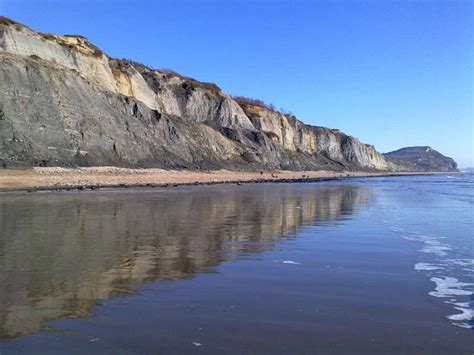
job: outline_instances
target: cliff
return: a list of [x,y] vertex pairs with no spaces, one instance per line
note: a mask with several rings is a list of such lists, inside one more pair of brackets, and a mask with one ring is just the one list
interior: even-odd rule
[[451,157],[447,157],[430,147],[426,146],[417,146],[413,147],[407,147],[384,154],[389,158],[407,161],[411,163],[421,170],[426,171],[435,171],[442,172],[457,171],[457,164]]
[[4,167],[26,166],[102,166],[179,168],[198,169],[226,169],[357,170],[375,170],[390,171],[413,170],[413,165],[395,162],[378,153],[375,148],[337,130],[306,125],[293,116],[284,114],[250,101],[235,100],[214,84],[199,82],[172,72],[151,69],[138,63],[109,57],[82,36],[70,35],[63,36],[40,33],[6,18],[0,18],[0,164]]

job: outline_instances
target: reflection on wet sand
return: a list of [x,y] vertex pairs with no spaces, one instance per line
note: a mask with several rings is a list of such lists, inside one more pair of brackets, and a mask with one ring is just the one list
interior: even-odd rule
[[9,338],[38,331],[46,320],[62,317],[87,317],[97,304],[120,294],[133,293],[133,286],[148,281],[182,279],[192,277],[196,272],[205,271],[214,265],[242,254],[269,250],[280,238],[291,236],[302,226],[326,223],[348,217],[373,198],[371,190],[365,187],[312,185],[253,185],[241,187],[215,187],[185,188],[167,191],[113,191],[103,192],[10,196],[0,198],[0,338]]

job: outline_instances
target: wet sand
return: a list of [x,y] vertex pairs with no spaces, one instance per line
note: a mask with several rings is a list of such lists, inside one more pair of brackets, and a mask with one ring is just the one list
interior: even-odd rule
[[52,167],[44,167],[28,169],[8,169],[0,170],[0,191],[44,190],[77,188],[82,189],[93,189],[101,187],[161,187],[181,185],[263,182],[305,182],[352,177],[361,177],[429,174],[427,173],[358,172],[350,171],[339,172],[329,171],[288,171],[240,172],[223,170],[202,172],[183,170],[139,169],[130,169],[111,167],[68,168]]
[[[471,354],[474,347],[472,330],[457,326],[459,322],[448,317],[461,313],[458,305],[468,302],[468,296],[462,294],[474,281],[464,263],[472,252],[469,192],[462,181],[453,191],[451,178],[435,176],[334,181],[314,184],[256,184],[183,187],[163,189],[124,189],[66,193],[4,194],[0,200],[0,352],[4,354],[243,354]],[[440,269],[429,271],[416,270],[420,262],[439,265]],[[460,280],[441,289],[432,279]],[[445,256],[439,255],[439,250],[423,250],[423,243],[443,248]],[[412,240],[411,236],[429,236],[427,242]],[[450,297],[431,296],[435,288]],[[454,298],[455,305],[444,302]]]

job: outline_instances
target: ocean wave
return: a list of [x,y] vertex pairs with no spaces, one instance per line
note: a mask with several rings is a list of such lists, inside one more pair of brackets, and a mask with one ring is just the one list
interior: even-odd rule
[[455,307],[454,308],[460,311],[462,312],[460,313],[451,315],[447,317],[449,319],[455,321],[469,321],[473,319],[474,317],[474,310],[469,308]]
[[452,263],[453,264],[463,266],[474,266],[474,259],[469,259],[463,258],[465,259],[445,259],[444,262]]
[[444,239],[443,237],[439,237],[427,235],[421,233],[415,232],[407,232],[402,229],[398,228],[390,228],[395,232],[401,232],[404,239],[411,241],[415,241],[424,243],[424,246],[419,250],[422,252],[428,254],[434,254],[438,256],[446,256],[448,251],[452,250],[452,248],[446,244],[439,241],[438,239]]
[[450,247],[435,240],[427,240],[426,242],[425,240],[425,245],[420,251],[424,253],[431,254],[435,254],[439,256],[443,256],[447,255],[447,251],[452,250]]
[[474,293],[470,290],[463,289],[474,285],[473,283],[469,283],[461,282],[456,278],[452,277],[432,277],[430,280],[434,282],[436,285],[435,291],[428,293],[432,296],[442,298],[454,296],[469,296]]
[[[428,293],[431,297],[449,299],[443,302],[453,304],[453,309],[461,312],[449,315],[446,317],[453,325],[464,328],[473,329],[474,313],[474,283],[460,281],[458,278],[451,276],[463,277],[462,271],[467,271],[469,274],[473,272],[474,259],[470,258],[451,258],[445,256],[449,255],[457,255],[450,244],[445,242],[446,239],[441,236],[431,235],[405,229],[397,226],[389,228],[398,234],[403,238],[407,240],[422,243],[422,247],[418,250],[423,253],[433,255],[437,259],[423,262],[419,262],[414,265],[414,270],[426,273],[435,284],[435,290]],[[470,298],[471,301],[466,302],[466,298]]]
[[415,263],[414,269],[418,271],[424,271],[439,270],[444,269],[443,267],[438,265],[428,263],[424,263],[420,262],[416,264]]
[[473,329],[472,321],[474,320],[474,309],[470,308],[462,307],[453,307],[456,309],[462,312],[460,313],[459,313],[447,316],[449,320],[453,321],[453,324],[463,328]]

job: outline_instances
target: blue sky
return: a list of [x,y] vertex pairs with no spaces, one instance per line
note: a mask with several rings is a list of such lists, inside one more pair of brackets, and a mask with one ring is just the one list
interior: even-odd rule
[[40,31],[64,34],[83,34],[111,56],[130,58],[156,68],[170,68],[199,80],[215,82],[230,94],[258,98],[290,111],[307,123],[340,129],[385,152],[412,145],[428,145],[456,159],[461,166],[474,166],[473,60],[474,56],[473,1],[304,1],[226,0],[125,1],[93,0],[85,1],[0,0],[0,13]]

